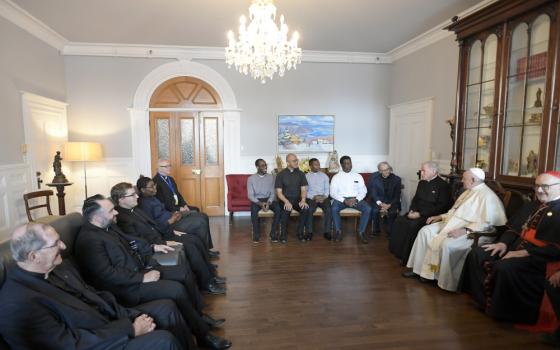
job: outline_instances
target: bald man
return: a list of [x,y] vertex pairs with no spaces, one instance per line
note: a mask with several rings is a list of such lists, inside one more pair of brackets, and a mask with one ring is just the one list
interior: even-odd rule
[[[485,309],[492,316],[500,320],[521,323],[532,324],[537,321],[539,310],[545,287],[545,273],[547,263],[560,261],[560,172],[548,172],[538,176],[535,180],[534,190],[538,201],[528,203],[512,217],[505,231],[495,243],[483,245],[470,252],[465,269],[465,290],[470,292],[480,307]],[[556,296],[551,293],[552,299]]]
[[[30,223],[16,229],[11,239],[10,246],[15,264],[9,266],[6,281],[0,290],[0,331],[5,339],[13,349],[108,349],[196,349],[191,334],[175,304],[170,300],[159,300],[137,306],[133,309],[119,305],[113,295],[107,292],[97,291],[83,281],[77,270],[70,264],[63,262],[61,252],[67,248],[53,227],[43,224]],[[169,330],[154,330],[157,328]]]
[[[280,239],[281,243],[287,243],[287,227],[292,209],[298,211],[300,215],[298,219],[297,233],[297,237],[302,243],[307,241],[304,235],[304,229],[309,211],[309,206],[306,200],[308,183],[304,173],[299,168],[299,160],[295,154],[291,153],[286,156],[287,167],[278,173],[275,182],[276,196],[280,206],[284,210],[281,210],[281,228]],[[277,240],[273,239],[273,242]]]
[[[406,266],[413,270],[403,273],[403,277],[415,277],[419,275],[422,281],[431,280],[438,280],[438,286],[444,290],[456,291],[466,258],[472,244],[472,239],[468,238],[468,232],[485,230],[493,226],[503,226],[506,222],[506,216],[502,202],[492,190],[484,184],[485,174],[481,168],[472,168],[462,174],[462,182],[465,190],[447,213],[430,217],[426,221],[427,225],[420,230],[413,246]],[[485,243],[484,237],[481,243]]]

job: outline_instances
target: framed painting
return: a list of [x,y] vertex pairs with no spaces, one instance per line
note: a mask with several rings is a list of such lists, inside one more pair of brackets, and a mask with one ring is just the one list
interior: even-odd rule
[[277,143],[278,153],[315,153],[332,152],[334,149],[334,115],[279,115],[277,126]]

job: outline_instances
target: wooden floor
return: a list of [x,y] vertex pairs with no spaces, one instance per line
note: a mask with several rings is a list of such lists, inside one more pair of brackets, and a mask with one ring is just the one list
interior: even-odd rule
[[[221,254],[219,273],[229,278],[227,296],[206,297],[210,314],[227,318],[225,328],[217,333],[233,341],[233,349],[393,349],[551,349],[540,344],[536,335],[515,329],[512,325],[497,323],[472,307],[468,295],[451,293],[399,276],[403,269],[388,251],[386,237],[371,238],[368,245],[358,244],[354,235],[346,234],[342,243],[331,243],[318,236],[311,243],[299,243],[291,233],[287,245],[273,244],[266,240],[256,246],[250,239],[250,218],[237,216],[231,226],[228,222],[228,218],[211,218],[214,241]],[[345,222],[348,233],[352,228],[352,219]],[[295,221],[290,228],[295,229]]]

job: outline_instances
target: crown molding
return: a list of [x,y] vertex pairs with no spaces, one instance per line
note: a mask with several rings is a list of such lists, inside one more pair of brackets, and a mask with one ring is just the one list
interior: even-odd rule
[[[443,29],[452,23],[452,19],[449,19],[399,46],[389,51],[387,55],[391,57],[391,61],[394,62],[415,52],[421,49],[437,42],[443,39],[454,35],[454,32]],[[498,1],[499,0],[484,0],[458,14],[457,17],[462,18],[467,16]]]
[[[73,56],[93,56],[147,58],[159,58],[188,60],[199,59],[224,60],[224,48],[216,47],[124,44],[104,43],[70,42],[64,37],[22,8],[10,0],[0,0],[0,15],[21,28],[58,50],[64,55]],[[453,33],[443,29],[453,22],[447,20],[386,53],[327,51],[319,51],[303,50],[302,62],[327,63],[375,64],[390,64],[425,47],[445,38],[453,35]],[[465,17],[499,0],[484,0],[457,15],[461,18]]]
[[[75,56],[98,56],[121,57],[144,58],[159,58],[189,60],[198,59],[225,60],[224,52],[224,48],[220,47],[174,46],[166,45],[147,45],[100,43],[69,42],[64,47],[62,51],[62,55]],[[303,50],[302,62],[332,63],[381,64],[391,63],[391,59],[388,55],[380,53],[354,52],[320,51]]]
[[68,40],[41,21],[19,6],[10,0],[0,0],[0,15],[17,26],[38,38],[44,42],[60,51],[66,44]]

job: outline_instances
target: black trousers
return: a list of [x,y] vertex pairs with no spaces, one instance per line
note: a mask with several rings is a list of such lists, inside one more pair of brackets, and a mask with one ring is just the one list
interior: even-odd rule
[[[298,238],[302,239],[305,225],[309,211],[308,209],[303,209],[299,207],[300,198],[287,198],[292,205],[293,209],[294,210],[298,211],[300,215],[298,219],[297,234]],[[288,222],[290,218],[291,211],[284,210],[284,203],[278,200],[278,204],[281,209],[281,225],[280,240],[287,240],[287,228]]]
[[[380,208],[376,203],[372,203],[371,207],[372,209],[371,214],[373,222],[374,227],[374,231],[379,232],[380,230],[380,223],[381,219],[380,214]],[[388,227],[388,231],[387,234],[389,235],[391,234],[394,222],[397,216],[397,209],[392,207],[391,207],[387,213],[386,216],[387,223]]]
[[[191,331],[199,340],[204,338],[210,330],[209,326],[202,320],[202,312],[194,306],[192,301],[189,299],[187,291],[182,283],[172,280],[160,279],[159,281],[146,283],[141,284],[138,289],[139,303],[145,303],[151,301],[163,299],[170,299],[174,301]],[[126,305],[132,307],[136,307],[133,305]]]
[[406,214],[402,216],[398,216],[394,222],[389,240],[389,250],[398,258],[405,263],[407,262],[419,230],[425,225],[427,218],[423,217],[416,219],[409,219]]
[[205,214],[193,210],[181,213],[183,214],[181,219],[172,225],[172,229],[192,234],[198,237],[202,242],[207,250],[213,249],[213,244],[210,231],[209,224],[209,217]]
[[123,349],[130,350],[153,350],[157,349],[162,350],[171,350],[192,349],[196,349],[196,347],[190,348],[182,348],[178,341],[173,334],[168,331],[164,330],[156,330],[149,333],[141,336],[130,339],[125,348]]
[[312,199],[308,199],[307,202],[309,206],[308,215],[306,225],[306,232],[309,236],[313,231],[313,215],[318,207],[322,209],[323,213],[323,233],[330,234],[332,229],[332,212],[330,199],[326,198],[321,204]]
[[[251,203],[251,218],[253,230],[253,240],[260,240],[260,218],[258,217],[258,213],[261,209],[261,207],[255,203]],[[274,214],[270,233],[270,237],[272,238],[276,237],[276,232],[280,221],[281,211],[277,201],[273,201],[275,202],[270,203],[269,208]]]
[[195,276],[197,284],[201,290],[206,290],[213,277],[216,275],[215,270],[209,259],[208,252],[199,238],[191,234],[188,233],[181,236],[174,235],[170,237],[166,237],[166,239],[182,243],[186,257]]
[[174,302],[168,299],[163,299],[142,304],[133,308],[153,318],[157,326],[157,329],[166,330],[173,334],[184,350],[196,349],[191,332]]

